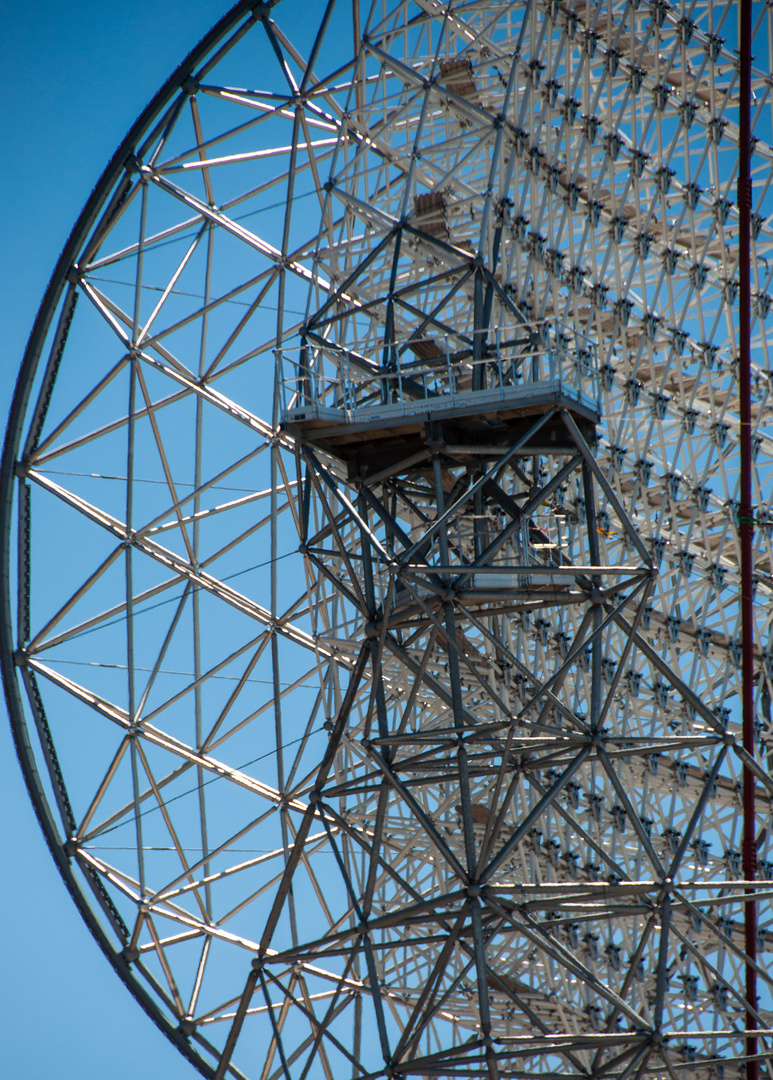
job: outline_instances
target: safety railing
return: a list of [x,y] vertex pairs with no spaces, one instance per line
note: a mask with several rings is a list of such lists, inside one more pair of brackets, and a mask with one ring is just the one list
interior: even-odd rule
[[453,408],[509,406],[533,398],[561,398],[600,412],[600,384],[595,343],[553,319],[515,326],[507,336],[502,331],[468,339],[435,337],[412,338],[390,343],[363,342],[352,345],[308,340],[299,347],[277,352],[284,422],[318,418],[350,422],[401,417]]

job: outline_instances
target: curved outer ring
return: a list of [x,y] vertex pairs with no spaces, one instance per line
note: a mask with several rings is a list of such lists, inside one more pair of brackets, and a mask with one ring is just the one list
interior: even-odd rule
[[135,975],[121,953],[116,952],[84,897],[63,846],[38,775],[34,753],[28,737],[23,704],[16,672],[10,565],[12,516],[17,458],[30,395],[44,343],[63,292],[71,265],[140,139],[181,88],[184,81],[245,14],[251,11],[256,22],[280,1],[240,0],[195,46],[144,109],[119,146],[90,195],[62,251],[47,288],[30,335],[14,391],[0,466],[0,630],[0,665],[14,743],[33,808],[59,872],[86,925],[115,970],[140,1005],[182,1054],[206,1077],[214,1077],[216,1071],[193,1047],[181,1030],[173,1026]]

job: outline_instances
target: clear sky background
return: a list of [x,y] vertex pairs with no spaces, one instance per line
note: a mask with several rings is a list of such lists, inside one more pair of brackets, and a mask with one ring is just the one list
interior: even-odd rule
[[[40,0],[35,4],[8,1],[1,6],[4,45],[0,116],[0,223],[2,243],[0,263],[0,411],[4,427],[18,366],[40,300],[59,253],[86,198],[129,126],[169,74],[231,4],[217,0],[79,0]],[[24,786],[5,718],[0,723],[0,818],[3,824],[0,902],[0,1073],[15,1080],[109,1078],[113,1080],[189,1080],[197,1074],[155,1027],[120,982],[82,922],[50,858]]]

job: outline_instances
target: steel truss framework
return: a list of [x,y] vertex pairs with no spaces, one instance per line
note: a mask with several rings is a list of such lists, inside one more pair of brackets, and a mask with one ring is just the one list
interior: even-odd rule
[[[760,1000],[752,1015],[763,1073],[771,1053],[773,844],[768,831],[771,674],[771,376],[764,325],[771,305],[772,6],[754,4],[753,287],[757,759],[739,746],[738,415],[736,368],[738,72],[734,4],[421,2],[326,6],[313,26],[302,4],[238,4],[184,62],[125,139],[75,227],[46,294],[19,378],[3,463],[3,672],[19,754],[38,815],[62,874],[104,952],[149,1013],[204,1075],[266,1080],[347,1077],[736,1077],[744,1070],[745,966],[756,963]],[[757,776],[759,959],[744,952],[739,781],[744,762]]]

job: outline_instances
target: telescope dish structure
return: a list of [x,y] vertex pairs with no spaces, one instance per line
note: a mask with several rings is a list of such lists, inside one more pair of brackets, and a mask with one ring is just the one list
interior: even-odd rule
[[[71,234],[39,311],[19,378],[3,460],[3,669],[15,738],[30,794],[59,870],[102,950],[152,1018],[205,1076],[264,1080],[360,1077],[742,1077],[749,1025],[765,1071],[771,1046],[771,893],[758,884],[758,1007],[747,1015],[741,832],[737,157],[739,82],[735,4],[422,2],[314,5],[238,3],[179,67],[120,145]],[[758,878],[770,884],[771,468],[770,355],[773,8],[754,5],[752,245],[756,764]]]

